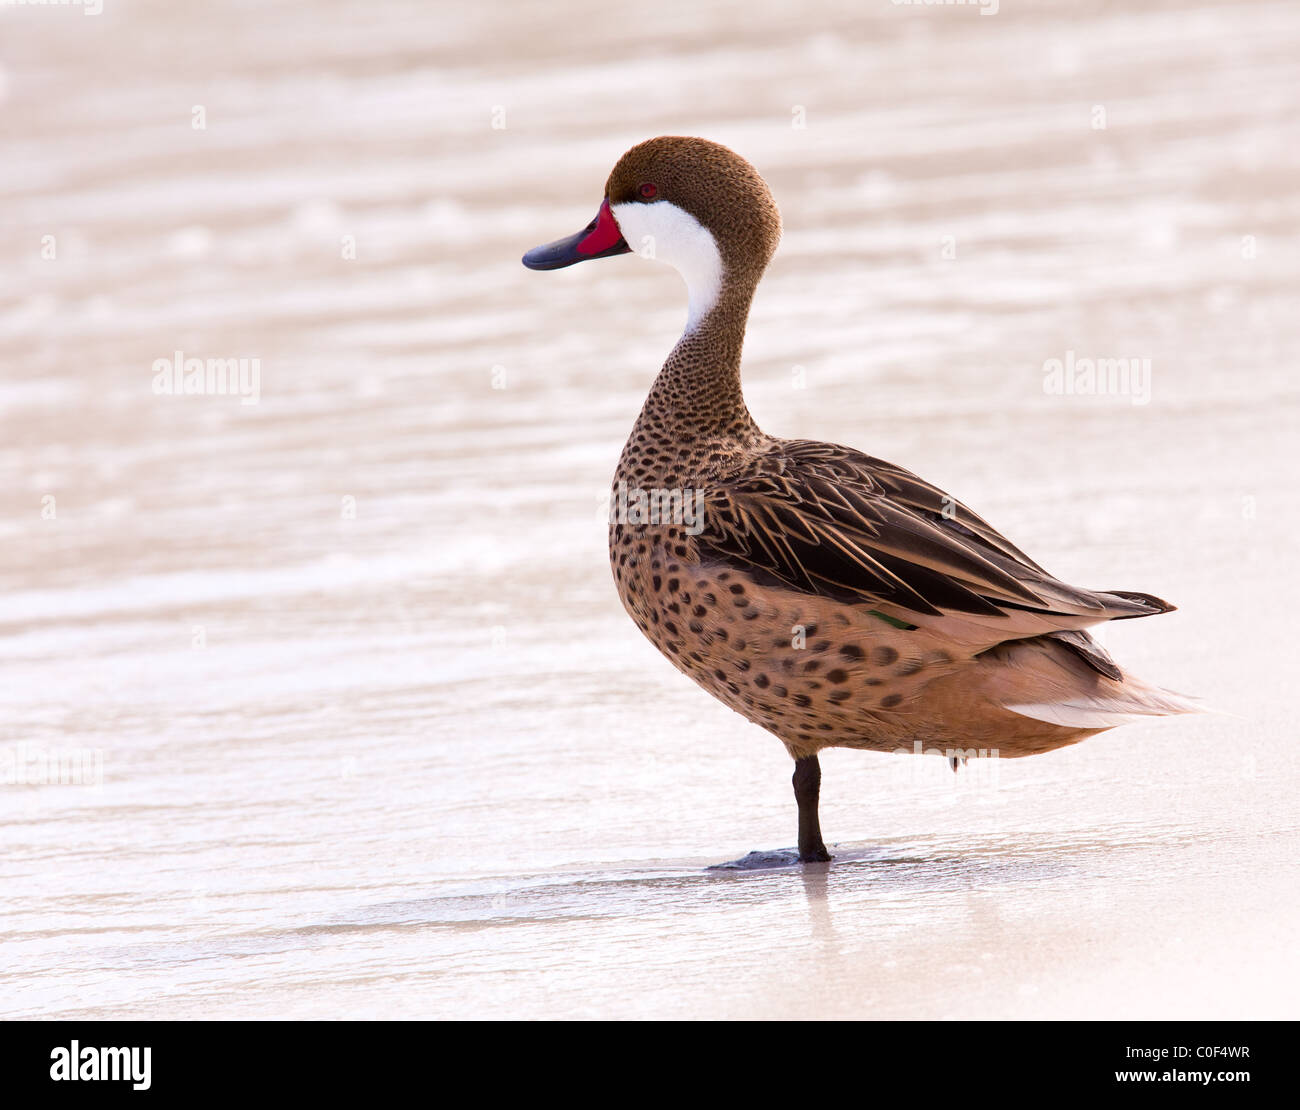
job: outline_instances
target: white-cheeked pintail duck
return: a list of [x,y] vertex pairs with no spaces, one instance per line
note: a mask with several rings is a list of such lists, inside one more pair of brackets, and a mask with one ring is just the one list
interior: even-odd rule
[[[1139,717],[1197,711],[1193,702],[1128,675],[1084,629],[1103,622],[1169,612],[1174,606],[1142,592],[1079,589],[1054,578],[976,514],[928,482],[897,466],[836,444],[772,437],[758,428],[743,400],[739,363],[751,299],[781,237],[780,215],[766,184],[752,165],[724,146],[694,137],[660,137],[632,147],[612,169],[596,219],[577,234],[529,251],[522,261],[533,270],[555,269],[632,250],[676,267],[686,281],[690,306],[685,330],[660,371],[622,453],[613,481],[617,504],[643,511],[611,513],[609,555],[621,600],[638,626],[674,665],[730,707],[779,737],[793,758],[800,860],[830,860],[818,825],[819,750],[834,746],[886,751],[942,751],[953,763],[981,752],[1013,758],[1050,751]],[[653,512],[654,498],[680,512]]]

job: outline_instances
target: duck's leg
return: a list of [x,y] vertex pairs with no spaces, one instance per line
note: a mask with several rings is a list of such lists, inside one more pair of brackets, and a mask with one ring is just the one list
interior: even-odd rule
[[832,858],[825,847],[820,828],[818,809],[821,775],[819,759],[815,755],[797,759],[792,781],[799,814],[798,848],[800,862],[826,862]]

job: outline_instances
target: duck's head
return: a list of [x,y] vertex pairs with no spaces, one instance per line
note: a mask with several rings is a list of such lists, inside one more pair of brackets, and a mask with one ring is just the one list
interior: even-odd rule
[[776,248],[781,232],[780,216],[768,187],[752,165],[723,145],[699,138],[663,136],[636,145],[622,156],[607,179],[605,196],[594,220],[578,233],[531,250],[522,258],[525,266],[538,270],[558,269],[583,261],[632,251],[674,266],[686,280],[690,299],[690,328],[709,311],[727,288],[751,293]]

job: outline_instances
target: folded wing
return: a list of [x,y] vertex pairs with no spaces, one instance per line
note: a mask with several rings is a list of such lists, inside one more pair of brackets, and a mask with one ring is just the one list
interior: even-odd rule
[[868,606],[892,620],[943,629],[951,638],[969,643],[976,650],[1013,639],[1063,632],[1062,641],[1099,672],[1118,679],[1120,672],[1103,649],[1080,630],[1097,623],[1170,611],[1174,607],[1147,594],[1085,590],[1055,579],[966,506],[910,472],[845,447],[806,440],[776,441],[757,467],[714,485],[705,496],[703,531],[697,538],[702,559],[725,563],[796,590]]

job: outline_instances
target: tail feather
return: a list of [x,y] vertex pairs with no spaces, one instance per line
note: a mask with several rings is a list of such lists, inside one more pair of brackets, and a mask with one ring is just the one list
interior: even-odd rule
[[1073,728],[1104,729],[1150,717],[1205,712],[1204,708],[1193,698],[1129,678],[1113,693],[1080,694],[1066,699],[1004,705],[1008,709],[1021,715],[1052,724]]
[[983,655],[990,667],[987,689],[999,705],[1019,715],[1068,729],[1101,730],[1148,717],[1206,712],[1196,699],[1151,684],[1134,676],[1122,674],[1102,648],[1081,632],[1065,636],[1057,634],[1006,643]]

